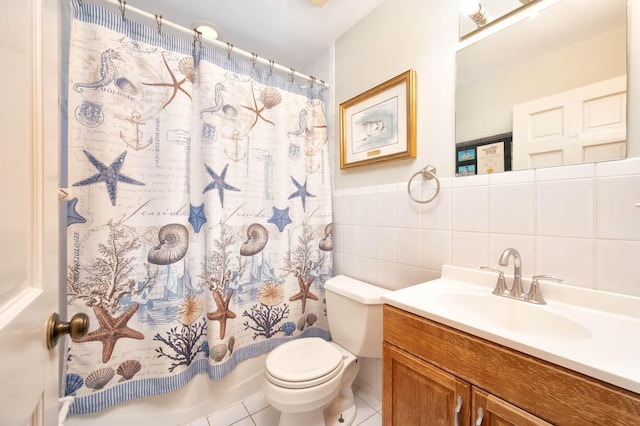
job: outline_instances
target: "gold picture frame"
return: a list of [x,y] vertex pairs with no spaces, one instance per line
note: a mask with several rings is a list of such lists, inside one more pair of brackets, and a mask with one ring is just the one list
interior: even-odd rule
[[361,94],[340,104],[340,118],[341,136],[340,165],[341,169],[371,164],[416,157],[416,79],[414,70],[409,70]]

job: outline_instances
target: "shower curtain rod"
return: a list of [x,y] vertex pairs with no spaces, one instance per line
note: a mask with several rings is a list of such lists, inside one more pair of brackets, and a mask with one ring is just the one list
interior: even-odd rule
[[[229,54],[233,53],[267,66],[271,70],[275,70],[289,74],[291,78],[298,77],[324,88],[329,88],[328,84],[322,80],[319,80],[314,77],[297,72],[292,68],[288,68],[272,61],[263,58],[254,53],[237,48],[232,44],[216,40],[208,40],[202,39],[202,41],[211,44],[217,48],[226,50]],[[180,25],[164,19],[161,15],[155,15],[132,6],[127,5],[126,2],[121,2],[117,0],[101,0],[113,6],[116,6],[123,16],[127,13],[131,13],[156,22],[160,28],[166,26],[183,34],[194,35],[195,29],[190,29]]]

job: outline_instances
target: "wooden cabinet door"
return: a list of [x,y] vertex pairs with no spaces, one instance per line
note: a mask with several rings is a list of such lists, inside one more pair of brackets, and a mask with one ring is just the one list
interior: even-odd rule
[[507,402],[493,395],[474,387],[472,391],[472,415],[471,424],[475,426],[552,426],[551,424],[527,412],[522,410]]
[[430,364],[399,349],[385,342],[383,354],[383,407],[383,424],[387,426],[450,426],[454,425],[465,426],[469,425],[471,400],[471,385],[435,367]]

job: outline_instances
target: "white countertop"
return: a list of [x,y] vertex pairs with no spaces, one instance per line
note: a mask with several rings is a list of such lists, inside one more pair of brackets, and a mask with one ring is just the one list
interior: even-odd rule
[[[434,321],[522,352],[640,394],[640,298],[574,287],[542,281],[540,285],[547,305],[537,305],[490,294],[497,282],[497,274],[483,271],[444,265],[442,278],[384,294],[382,298],[385,303]],[[511,278],[507,276],[507,284],[511,285]],[[528,291],[528,281],[522,285]]]

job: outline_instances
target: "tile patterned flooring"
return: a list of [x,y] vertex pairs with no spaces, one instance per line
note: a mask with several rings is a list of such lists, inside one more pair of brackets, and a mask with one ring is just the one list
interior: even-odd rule
[[[199,420],[183,426],[277,426],[279,419],[279,412],[269,405],[261,392],[260,392],[221,410],[213,413],[205,418]],[[374,397],[360,390],[356,390],[356,399],[357,415],[353,425],[356,426],[382,426],[381,409],[381,403]]]

